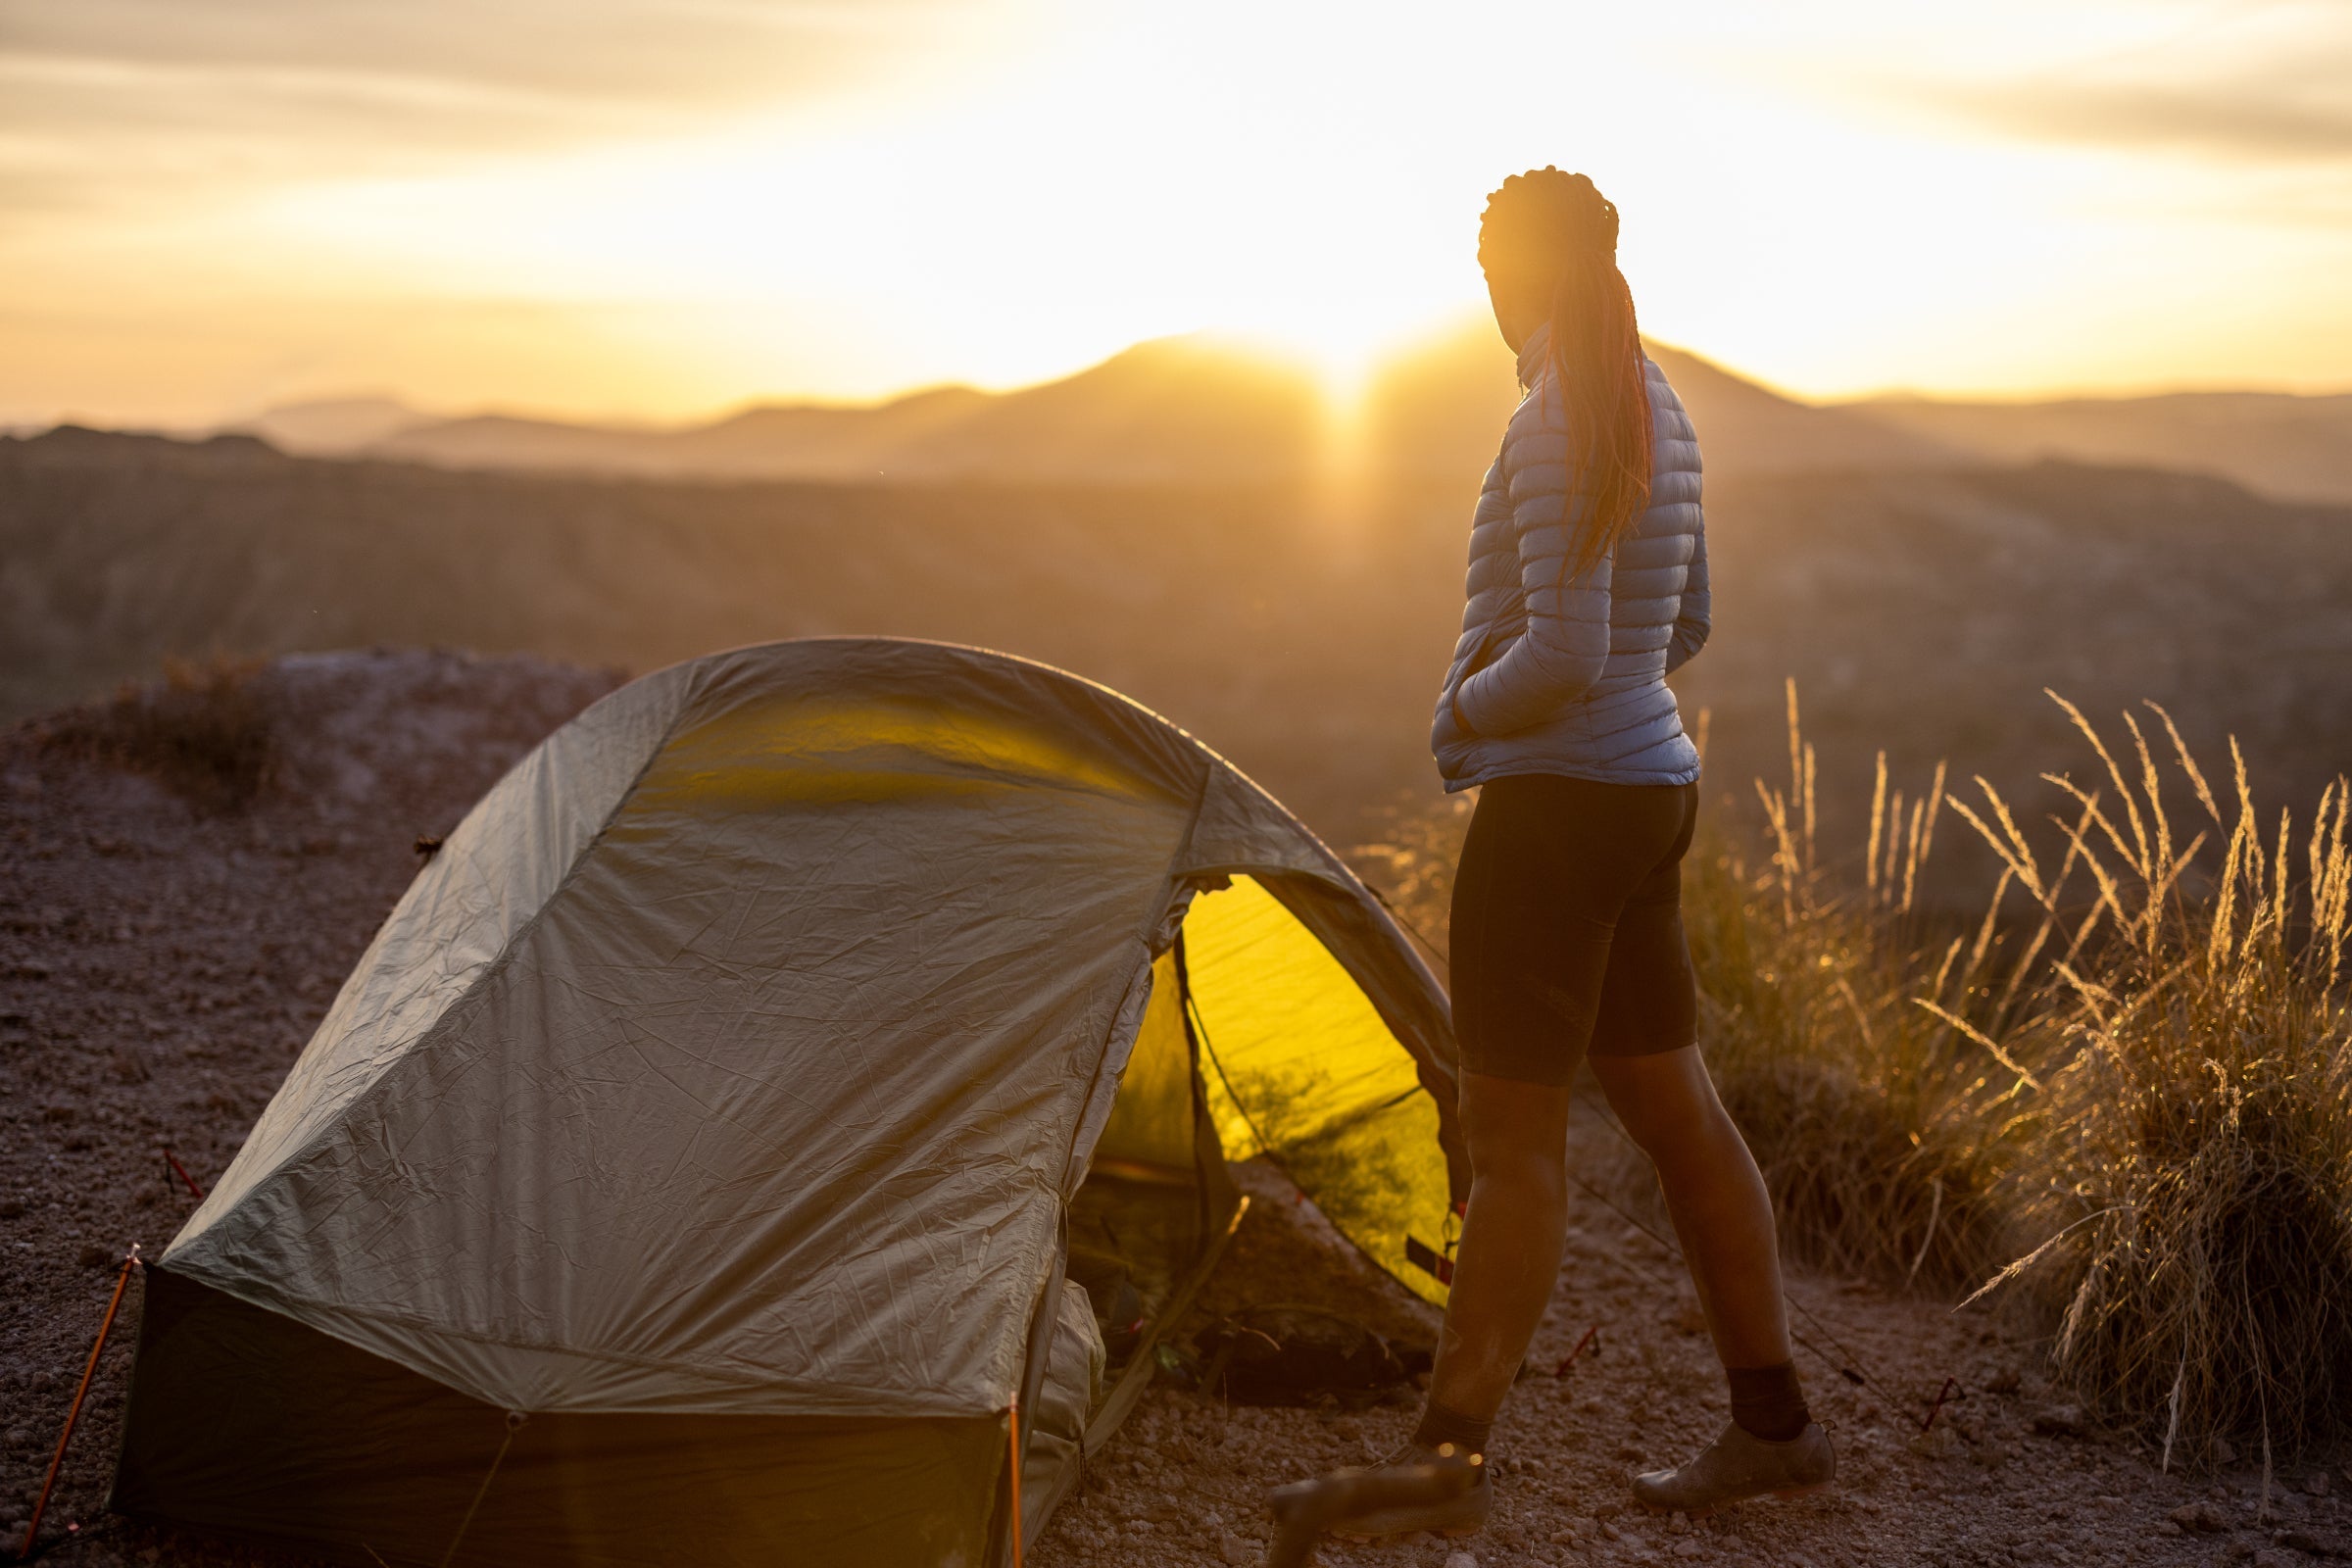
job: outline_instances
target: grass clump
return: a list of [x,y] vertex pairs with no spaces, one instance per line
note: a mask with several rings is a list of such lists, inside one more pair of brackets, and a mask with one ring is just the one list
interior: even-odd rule
[[166,660],[163,680],[153,683],[125,682],[110,700],[70,710],[47,722],[43,737],[50,746],[151,776],[204,811],[232,811],[245,808],[267,787],[277,769],[277,750],[270,709],[257,685],[261,662],[219,656],[203,661]]
[[[2060,872],[2048,876],[1987,785],[1992,819],[1971,818],[2041,911],[2031,992],[2004,1032],[2000,1050],[2041,1065],[2034,1160],[2018,1168],[2013,1199],[2021,1226],[2041,1243],[1985,1288],[2016,1278],[2054,1315],[2053,1364],[2098,1412],[2160,1445],[2164,1463],[2211,1459],[2219,1440],[2247,1444],[2269,1459],[2352,1436],[2352,1032],[2343,972],[2352,873],[2344,781],[2330,786],[2299,841],[2286,812],[2267,838],[2234,745],[2234,809],[2227,816],[2168,716],[2156,710],[2204,824],[2181,846],[2145,732],[2126,716],[2137,766],[2132,777],[2072,706],[2067,710],[2103,764],[2097,790],[2045,774],[2077,803]],[[2073,882],[2085,883],[2086,910],[2067,900]]]
[[1777,1205],[1785,1248],[1816,1265],[1899,1285],[1941,1290],[1978,1279],[1999,1255],[2004,1221],[1996,1188],[2015,1148],[2008,1105],[2015,1085],[1972,1039],[1914,1002],[1924,994],[1969,1009],[1981,996],[1996,948],[1990,922],[1972,933],[1945,933],[1920,913],[1918,894],[1944,801],[1941,767],[1926,791],[1909,799],[1889,782],[1882,753],[1859,876],[1834,874],[1825,861],[1815,798],[1817,760],[1802,735],[1793,684],[1788,691],[1789,781],[1785,790],[1754,781],[1763,831],[1753,840],[1712,823],[1686,866],[1685,918],[1701,994],[1701,1042],[1721,1097],[1748,1140]]

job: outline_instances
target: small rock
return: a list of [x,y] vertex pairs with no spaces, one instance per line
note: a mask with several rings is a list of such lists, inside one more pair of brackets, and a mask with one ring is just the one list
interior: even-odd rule
[[1227,1564],[1240,1568],[1252,1560],[1253,1555],[1248,1543],[1235,1533],[1228,1531],[1222,1534],[1218,1547],[1220,1557]]
[[2213,1442],[2213,1453],[2216,1463],[2226,1466],[2237,1463],[2238,1455],[2233,1444],[2225,1438],[2217,1438]]
[[22,1217],[25,1211],[25,1206],[22,1199],[11,1198],[0,1200],[0,1218],[13,1219]]
[[2307,1494],[2314,1496],[2328,1496],[2331,1489],[2330,1478],[2325,1470],[2317,1471],[2306,1477],[2302,1485],[2302,1490]]
[[2081,1436],[2084,1429],[2084,1420],[2082,1408],[2074,1404],[2060,1404],[2045,1407],[2035,1412],[2031,1420],[2032,1430],[2044,1435]]
[[115,1261],[114,1254],[108,1248],[96,1243],[86,1243],[80,1249],[77,1255],[77,1265],[87,1268],[107,1266]]
[[2022,1381],[2021,1374],[2014,1368],[2006,1368],[1992,1374],[1984,1385],[1985,1392],[1996,1395],[2011,1395],[2017,1393]]
[[1445,1568],[1478,1568],[1478,1559],[1470,1552],[1465,1550],[1452,1552],[1446,1557]]
[[2220,1507],[2208,1499],[2200,1499],[2175,1508],[2169,1515],[2170,1521],[2183,1531],[2219,1532],[2229,1528],[2229,1520]]
[[1923,1432],[1913,1432],[1905,1439],[1904,1446],[1908,1451],[1922,1458],[1948,1459],[1958,1456],[1963,1447],[1963,1443],[1950,1424],[1940,1424]]

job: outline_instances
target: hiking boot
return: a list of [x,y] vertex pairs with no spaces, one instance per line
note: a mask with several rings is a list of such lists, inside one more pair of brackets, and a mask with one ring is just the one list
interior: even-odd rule
[[[1335,1520],[1327,1527],[1330,1534],[1348,1540],[1363,1542],[1427,1530],[1448,1537],[1468,1537],[1483,1528],[1491,1511],[1493,1492],[1483,1455],[1456,1456],[1450,1444],[1434,1450],[1408,1443],[1369,1469],[1350,1473],[1355,1492],[1366,1495],[1373,1505]],[[1437,1499],[1382,1503],[1381,1492],[1406,1490],[1429,1494],[1431,1471],[1465,1470],[1470,1473],[1450,1487],[1437,1487],[1445,1494]]]
[[1680,1511],[1696,1518],[1728,1505],[1770,1494],[1784,1498],[1820,1491],[1834,1481],[1838,1463],[1826,1431],[1817,1423],[1809,1423],[1796,1438],[1777,1444],[1756,1438],[1733,1423],[1705,1451],[1675,1469],[1646,1473],[1636,1478],[1631,1487],[1637,1501],[1655,1512]]

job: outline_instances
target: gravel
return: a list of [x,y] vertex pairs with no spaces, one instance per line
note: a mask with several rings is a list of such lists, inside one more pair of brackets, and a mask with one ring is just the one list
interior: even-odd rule
[[[202,1185],[219,1176],[417,862],[415,840],[443,833],[516,756],[617,678],[531,660],[382,652],[281,660],[262,675],[282,749],[278,781],[243,812],[206,816],[152,779],[43,749],[25,728],[0,735],[0,1551],[21,1534],[128,1243],[159,1251],[194,1205],[165,1149]],[[2352,1533],[2343,1455],[2275,1474],[2161,1475],[2151,1455],[2102,1434],[2043,1381],[2032,1350],[1986,1319],[1831,1278],[1793,1278],[1808,1392],[1842,1452],[1841,1486],[1826,1496],[1742,1506],[1702,1522],[1640,1515],[1625,1498],[1629,1475],[1684,1456],[1710,1440],[1726,1416],[1720,1378],[1678,1264],[1615,1212],[1585,1203],[1530,1364],[1497,1428],[1494,1523],[1476,1540],[1325,1546],[1324,1564],[1438,1568],[1701,1562],[1817,1568],[1847,1564],[2305,1564],[2335,1557]],[[1271,1538],[1262,1495],[1272,1484],[1380,1456],[1408,1434],[1410,1392],[1367,1409],[1234,1407],[1164,1382],[1150,1392],[1028,1558],[1038,1568],[1252,1564]],[[1393,1339],[1430,1341],[1435,1315],[1345,1246],[1276,1171],[1255,1161],[1238,1168],[1254,1205],[1185,1331],[1245,1304],[1281,1300],[1344,1309]],[[98,1564],[289,1564],[193,1534],[132,1526],[102,1513],[135,1326],[136,1284],[97,1376],[43,1534],[80,1525],[82,1539],[57,1561]],[[1579,1127],[1576,1155],[1596,1172],[1622,1166],[1596,1124]],[[1918,1425],[1947,1375],[1966,1392],[1923,1434]],[[1593,1327],[1600,1336],[1562,1378],[1552,1370]]]

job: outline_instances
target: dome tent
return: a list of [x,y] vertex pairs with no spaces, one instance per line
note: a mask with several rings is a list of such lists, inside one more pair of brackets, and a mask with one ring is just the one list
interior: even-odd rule
[[561,728],[486,794],[398,903],[228,1171],[150,1270],[114,1506],[360,1564],[761,1562],[983,1565],[1003,1560],[1012,1513],[1008,1410],[1019,1396],[1021,1529],[1031,1536],[1151,1374],[1151,1332],[1175,1314],[1239,1211],[1223,1162],[1270,1148],[1344,1234],[1428,1298],[1465,1171],[1451,1124],[1452,1049],[1444,993],[1376,901],[1293,816],[1186,733],[1102,688],[1048,667],[968,648],[882,639],[812,639],[714,655],[634,681]]

